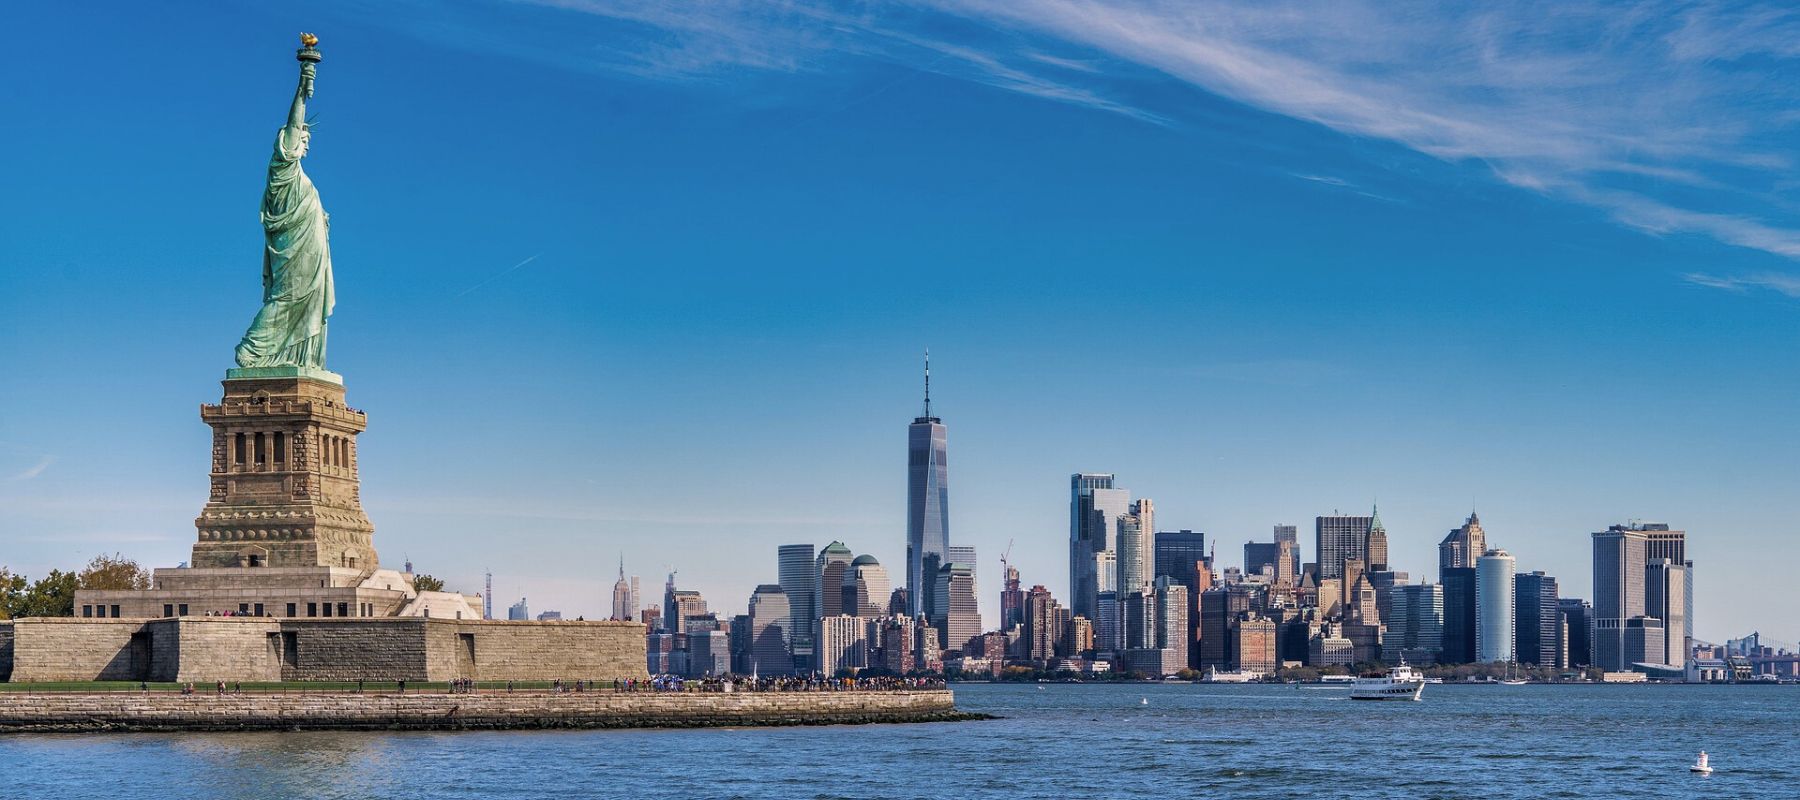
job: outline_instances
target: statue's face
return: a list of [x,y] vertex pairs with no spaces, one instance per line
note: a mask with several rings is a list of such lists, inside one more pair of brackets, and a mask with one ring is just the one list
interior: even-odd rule
[[298,135],[298,155],[305,156],[309,150],[311,134],[309,129],[302,128]]

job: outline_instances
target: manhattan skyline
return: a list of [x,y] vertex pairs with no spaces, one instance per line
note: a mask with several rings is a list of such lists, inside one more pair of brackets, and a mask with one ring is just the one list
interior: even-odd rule
[[[617,557],[655,586],[670,563],[716,606],[733,610],[775,574],[778,545],[841,540],[895,570],[906,561],[902,425],[916,414],[919,348],[937,351],[936,413],[956,423],[955,543],[977,547],[983,620],[998,619],[999,556],[1010,539],[1023,579],[1067,600],[1068,475],[1103,471],[1156,503],[1158,529],[1205,531],[1227,565],[1274,526],[1380,505],[1393,568],[1430,577],[1438,539],[1477,509],[1492,545],[1557,578],[1565,596],[1589,597],[1589,534],[1635,518],[1687,529],[1694,559],[1705,563],[1693,630],[1713,642],[1758,630],[1791,641],[1793,589],[1759,567],[1800,556],[1786,502],[1797,481],[1800,304],[1779,290],[1794,272],[1791,124],[1752,104],[1723,109],[1759,162],[1723,166],[1706,154],[1633,163],[1636,175],[1439,143],[1302,107],[1270,85],[1253,92],[1161,73],[1108,45],[1021,31],[1061,72],[1133,96],[1107,106],[1043,84],[972,78],[962,56],[876,55],[843,42],[786,67],[723,58],[697,76],[586,62],[572,38],[637,53],[659,22],[529,7],[488,9],[512,24],[484,38],[453,17],[415,39],[395,39],[399,13],[243,7],[179,25],[131,9],[98,21],[50,7],[18,14],[18,56],[45,65],[43,81],[8,89],[36,113],[0,135],[10,150],[44,154],[21,164],[0,209],[10,241],[0,300],[0,520],[11,568],[36,575],[115,551],[159,567],[186,559],[207,432],[192,414],[226,366],[256,279],[255,164],[280,120],[236,113],[290,68],[250,58],[302,27],[331,27],[334,85],[316,137],[345,301],[333,321],[332,363],[373,425],[361,448],[365,504],[385,553],[473,592],[491,567],[499,600],[605,617]],[[181,40],[152,81],[118,81],[144,39]],[[1628,191],[1663,210],[1661,225],[1592,197]],[[1585,118],[1568,108],[1532,106],[1544,138]],[[1729,64],[1680,72],[1694,86],[1737,85]],[[458,278],[458,292],[423,293],[415,275],[426,268]],[[166,256],[121,264],[125,243],[148,240]],[[1762,228],[1688,223],[1701,209]],[[545,19],[580,23],[570,38],[542,34]],[[213,107],[168,106],[177,97],[221,97]],[[1705,187],[1650,170],[1704,175]],[[154,187],[154,208],[125,201]],[[83,48],[58,47],[79,24]],[[468,217],[439,200],[474,201]]]

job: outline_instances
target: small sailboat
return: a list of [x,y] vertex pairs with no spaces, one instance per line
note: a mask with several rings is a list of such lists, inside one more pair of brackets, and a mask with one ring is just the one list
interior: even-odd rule
[[1148,701],[1146,697],[1140,697],[1140,705],[1148,705]]
[[1707,752],[1702,750],[1699,754],[1696,762],[1690,766],[1690,772],[1701,774],[1711,774],[1713,771],[1709,764],[1709,760]]
[[1516,662],[1509,661],[1507,665],[1507,670],[1506,675],[1498,682],[1502,685],[1507,685],[1511,686],[1524,685],[1528,682],[1525,679],[1518,676],[1515,671],[1516,666]]

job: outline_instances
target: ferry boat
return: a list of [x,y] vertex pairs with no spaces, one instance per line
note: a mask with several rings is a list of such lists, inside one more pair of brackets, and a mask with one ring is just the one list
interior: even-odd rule
[[1384,676],[1376,678],[1357,678],[1353,683],[1350,698],[1354,700],[1420,700],[1425,680],[1422,674],[1402,661]]
[[1216,666],[1210,668],[1201,681],[1207,683],[1247,683],[1259,681],[1264,677],[1262,672],[1248,670],[1232,671],[1219,671]]

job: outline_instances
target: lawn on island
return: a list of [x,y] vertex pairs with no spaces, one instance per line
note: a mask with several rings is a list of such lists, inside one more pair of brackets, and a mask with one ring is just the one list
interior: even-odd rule
[[[68,681],[64,682],[0,682],[0,693],[179,693],[186,684],[175,682],[104,681]],[[226,681],[226,693],[290,693],[294,694],[355,693],[394,693],[400,691],[400,683],[393,681],[326,681],[244,682]],[[476,683],[476,690],[484,692],[528,691],[551,691],[558,687],[554,681],[484,681]],[[449,682],[405,681],[405,693],[447,693],[452,689]],[[193,682],[195,694],[217,694],[218,682]],[[615,688],[613,681],[589,681],[585,691],[610,691]],[[574,685],[574,681],[562,681],[562,688],[569,691]]]

